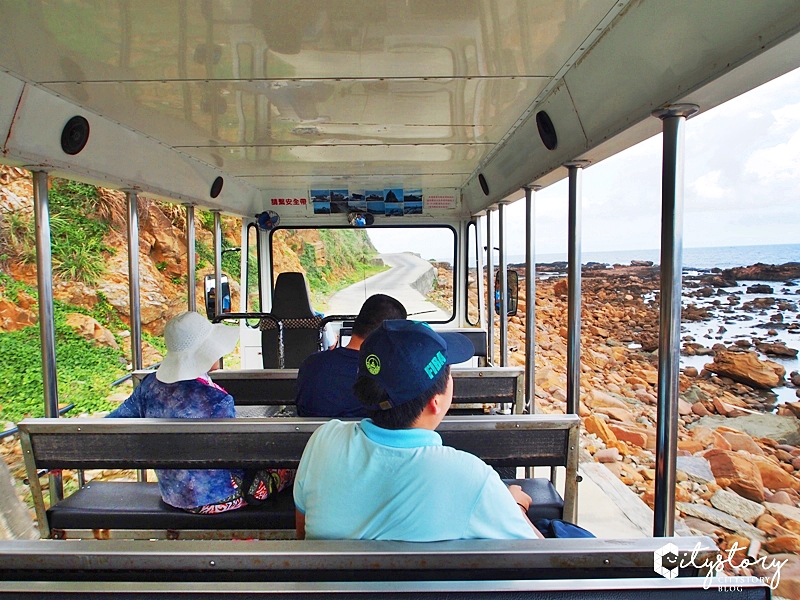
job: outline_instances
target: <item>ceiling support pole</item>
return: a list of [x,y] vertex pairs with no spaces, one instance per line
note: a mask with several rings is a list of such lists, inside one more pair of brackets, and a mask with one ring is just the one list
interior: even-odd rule
[[196,295],[196,247],[195,212],[194,205],[190,204],[185,204],[186,212],[186,235],[187,257],[187,310],[195,312],[197,310]]
[[535,356],[536,322],[535,302],[536,294],[535,269],[535,194],[542,186],[535,186],[524,187],[526,207],[526,222],[525,226],[526,256],[525,285],[526,299],[525,322],[526,337],[525,352],[525,399],[528,414],[536,413],[535,394]]
[[498,207],[498,226],[499,234],[498,238],[499,252],[499,258],[498,271],[500,275],[499,295],[500,347],[500,366],[504,367],[508,366],[508,282],[507,263],[506,240],[506,203],[500,203]]
[[676,468],[678,424],[678,394],[682,275],[683,195],[685,121],[699,110],[698,106],[691,104],[668,106],[651,113],[663,121],[661,260],[660,258],[660,307],[656,441],[654,522],[653,537],[669,537],[674,535]]
[[486,287],[487,291],[487,359],[490,366],[494,366],[494,295],[495,297],[494,280],[493,243],[491,209],[486,209],[486,247],[487,283]]
[[580,360],[581,348],[581,221],[582,170],[590,163],[585,161],[575,161],[566,164],[569,175],[568,228],[568,310],[567,355],[567,393],[566,414],[580,414],[580,386],[581,364]]
[[[55,343],[54,311],[52,277],[52,256],[48,185],[48,172],[40,170],[32,171],[34,198],[34,210],[37,270],[38,304],[41,347],[44,402],[44,413],[46,418],[58,418],[59,414]],[[51,507],[63,498],[63,483],[61,473],[48,475]]]

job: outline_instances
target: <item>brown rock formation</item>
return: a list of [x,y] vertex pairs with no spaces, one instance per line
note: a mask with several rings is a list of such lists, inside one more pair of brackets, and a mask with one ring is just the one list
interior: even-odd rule
[[781,384],[786,369],[780,364],[767,360],[762,361],[758,359],[758,354],[754,352],[739,352],[719,351],[714,358],[714,362],[705,365],[706,370],[751,386],[763,389],[770,389]]

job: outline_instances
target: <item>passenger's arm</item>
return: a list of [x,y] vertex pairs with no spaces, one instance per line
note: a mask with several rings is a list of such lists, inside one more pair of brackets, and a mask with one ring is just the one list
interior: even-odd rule
[[106,418],[142,418],[145,416],[141,401],[141,385],[136,387],[131,395],[113,411]]
[[527,512],[533,499],[522,490],[521,486],[517,485],[509,485],[508,489],[515,501],[522,511],[524,517],[539,539],[544,539],[544,537],[532,523],[528,517]]
[[296,509],[295,513],[296,529],[296,539],[301,540],[305,540],[305,514],[300,511]]

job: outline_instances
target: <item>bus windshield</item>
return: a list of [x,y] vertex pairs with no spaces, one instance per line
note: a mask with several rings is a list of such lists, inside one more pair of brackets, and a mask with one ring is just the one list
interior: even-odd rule
[[312,305],[315,310],[326,315],[357,315],[365,299],[376,293],[387,294],[402,302],[412,319],[436,323],[448,322],[454,318],[453,272],[455,252],[455,231],[447,226],[418,226],[414,227],[378,227],[367,229],[336,228],[314,229],[279,229],[272,233],[270,245],[273,278],[284,272],[299,271],[304,273],[310,288]]

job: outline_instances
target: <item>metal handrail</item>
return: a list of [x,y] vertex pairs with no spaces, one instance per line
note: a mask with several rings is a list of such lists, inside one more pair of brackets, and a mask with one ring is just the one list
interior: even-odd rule
[[[0,440],[15,434],[19,432],[18,427],[13,428],[0,432]],[[58,411],[59,416],[65,414],[73,408],[76,404],[72,403],[62,408]]]

